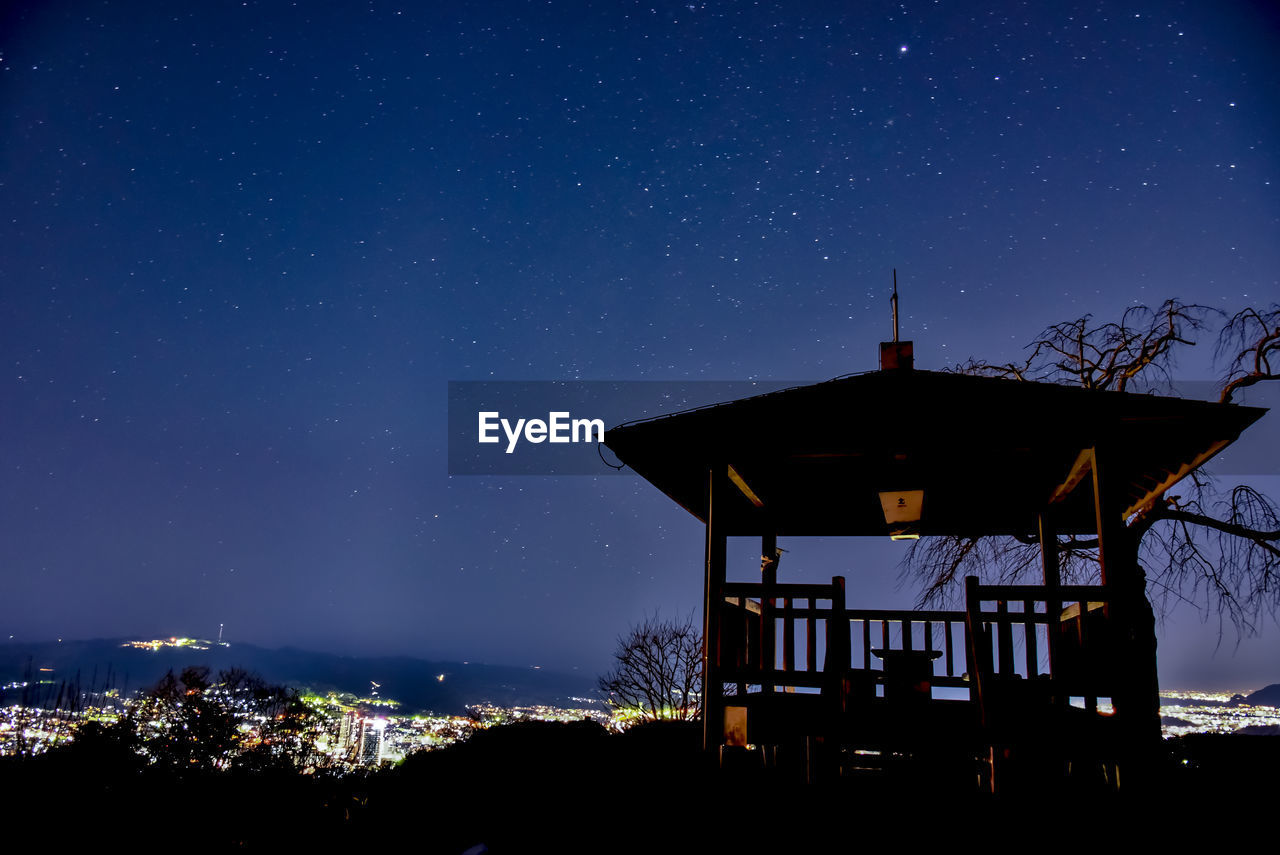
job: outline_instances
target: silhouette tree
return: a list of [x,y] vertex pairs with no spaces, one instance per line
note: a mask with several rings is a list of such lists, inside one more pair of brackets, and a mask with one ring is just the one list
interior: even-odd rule
[[171,671],[131,709],[129,719],[130,728],[140,750],[154,766],[182,774],[227,769],[241,739],[237,719],[230,704],[223,703],[210,677],[208,666],[188,666],[176,677]]
[[[1153,603],[1166,610],[1172,598],[1197,601],[1247,634],[1256,631],[1260,616],[1276,617],[1280,604],[1280,515],[1274,502],[1250,485],[1222,489],[1202,468],[1176,486],[1177,495],[1168,495],[1127,523],[1139,544],[1139,558]],[[1025,361],[1000,365],[971,360],[957,367],[958,372],[1039,382],[1064,383],[1101,391],[1170,392],[1171,371],[1180,348],[1191,346],[1212,320],[1227,317],[1215,309],[1168,300],[1158,308],[1130,306],[1117,322],[1098,324],[1089,316],[1049,326],[1029,347]],[[1039,543],[1035,537],[929,537],[914,542],[903,562],[903,572],[924,582],[921,604],[946,599],[965,575],[975,575],[1001,582],[1030,581],[1040,572]],[[1243,389],[1278,377],[1271,362],[1280,360],[1280,303],[1266,310],[1246,309],[1225,320],[1214,355],[1229,362],[1219,399],[1230,404]],[[1086,581],[1097,566],[1097,538],[1060,538],[1057,547],[1064,581]]]
[[154,767],[181,775],[223,771],[234,767],[249,770],[295,765],[309,749],[308,735],[315,723],[313,715],[293,690],[268,684],[259,677],[240,668],[224,670],[212,680],[208,666],[188,666],[176,678],[171,671],[133,707],[124,723],[129,739]]
[[250,690],[253,695],[249,701],[252,709],[250,716],[257,739],[242,751],[236,761],[235,768],[246,771],[293,770],[308,763],[314,748],[315,740],[323,726],[323,719],[306,704],[297,691],[280,686],[269,685],[254,677]]
[[1247,308],[1239,312],[1228,321],[1220,334],[1215,356],[1229,358],[1229,365],[1220,400],[1226,403],[1232,402],[1236,392],[1263,381],[1280,379],[1272,360],[1280,361],[1280,304],[1274,304],[1268,311]]
[[614,668],[599,678],[598,686],[614,709],[625,711],[642,720],[693,720],[700,715],[702,686],[702,636],[691,615],[682,620],[660,619],[655,615],[646,619],[618,638]]

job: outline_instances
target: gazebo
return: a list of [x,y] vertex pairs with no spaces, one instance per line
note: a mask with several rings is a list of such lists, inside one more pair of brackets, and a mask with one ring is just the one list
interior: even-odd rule
[[[810,778],[933,759],[998,790],[1033,774],[1100,781],[1113,788],[1141,777],[1160,736],[1153,619],[1129,521],[1162,500],[1166,491],[1233,441],[1266,410],[1183,399],[913,369],[909,342],[882,344],[882,369],[614,427],[604,442],[626,464],[705,524],[703,744],[709,752],[757,750],[766,763],[786,755],[802,757]],[[1043,579],[1038,585],[986,585],[967,579],[964,610],[873,610],[847,603],[843,577],[826,584],[787,583],[778,579],[779,536],[1012,536],[1041,543]],[[1093,585],[1063,585],[1058,570],[1058,535],[1098,537],[1100,573]],[[762,562],[747,582],[727,578],[726,537],[760,537]]]

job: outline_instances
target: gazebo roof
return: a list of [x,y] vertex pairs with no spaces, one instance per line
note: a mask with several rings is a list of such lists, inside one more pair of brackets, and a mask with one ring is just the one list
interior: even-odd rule
[[737,487],[727,502],[716,502],[717,521],[727,534],[836,535],[883,535],[889,532],[879,494],[886,492],[924,491],[918,534],[1034,534],[1039,513],[1056,500],[1055,518],[1062,533],[1095,531],[1092,493],[1072,487],[1081,479],[1081,451],[1105,445],[1113,455],[1109,473],[1128,499],[1126,516],[1148,507],[1167,489],[1234,440],[1267,410],[1161,396],[1113,392],[906,368],[865,373],[619,426],[605,432],[605,444],[627,465],[705,523],[709,466],[726,464]]

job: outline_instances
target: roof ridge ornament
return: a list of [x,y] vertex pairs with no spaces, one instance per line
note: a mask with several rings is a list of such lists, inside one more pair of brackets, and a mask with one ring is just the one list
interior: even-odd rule
[[902,369],[909,370],[913,368],[913,341],[899,341],[898,298],[896,268],[893,268],[893,289],[890,301],[892,313],[893,333],[893,341],[880,343],[880,370]]
[[896,267],[893,270],[893,289],[891,297],[892,322],[893,326],[893,343],[899,343],[898,295],[897,286]]

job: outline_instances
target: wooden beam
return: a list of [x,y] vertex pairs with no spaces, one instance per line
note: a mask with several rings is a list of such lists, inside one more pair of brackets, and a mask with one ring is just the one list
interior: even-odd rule
[[746,482],[733,466],[729,465],[727,469],[729,479],[748,500],[757,508],[762,508],[764,503]]
[[1206,451],[1194,457],[1192,461],[1182,464],[1176,471],[1168,471],[1163,479],[1156,482],[1154,486],[1150,487],[1142,498],[1125,508],[1124,515],[1126,519],[1141,511],[1149,509],[1154,502],[1166,491],[1184,478],[1203,463],[1215,456],[1233,440],[1220,440],[1215,443]]
[[1050,497],[1048,503],[1052,505],[1060,502],[1070,495],[1091,471],[1094,458],[1093,449],[1087,447],[1079,452],[1065,480],[1056,487]]

